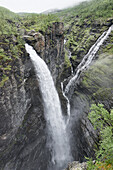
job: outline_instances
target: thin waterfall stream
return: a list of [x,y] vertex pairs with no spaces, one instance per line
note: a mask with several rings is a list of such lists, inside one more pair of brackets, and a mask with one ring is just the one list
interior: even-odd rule
[[36,74],[37,80],[38,78],[39,85],[43,100],[44,104],[44,111],[47,127],[48,132],[48,136],[53,140],[49,141],[50,150],[52,150],[52,160],[53,164],[55,164],[59,167],[64,167],[64,165],[68,163],[72,159],[70,151],[70,147],[69,140],[66,130],[66,125],[62,114],[60,100],[53,81],[51,74],[45,62],[38,56],[36,52],[30,45],[26,44],[25,43],[26,50],[30,55],[31,60],[35,68]]
[[88,53],[86,54],[81,62],[78,66],[76,70],[76,74],[72,77],[66,86],[64,91],[63,84],[63,82],[61,82],[61,86],[63,95],[67,101],[67,121],[65,124],[65,120],[62,114],[61,106],[58,94],[55,87],[51,74],[45,62],[38,56],[36,52],[30,45],[26,44],[25,43],[26,50],[30,55],[31,60],[35,68],[36,74],[37,80],[38,78],[39,85],[43,100],[44,106],[44,113],[46,121],[48,133],[48,136],[52,139],[49,144],[50,150],[52,150],[52,159],[51,161],[57,166],[57,170],[63,168],[67,165],[68,162],[72,161],[71,151],[70,150],[70,146],[69,135],[67,134],[66,125],[68,124],[70,117],[70,99],[72,95],[76,82],[79,78],[81,73],[86,69],[88,68],[100,47],[103,43],[108,37],[110,33],[113,29],[113,26],[112,26],[100,36],[96,42],[90,49]]
[[[69,123],[70,117],[70,107],[71,109],[70,104],[70,99],[73,93],[74,87],[76,83],[76,82],[79,78],[81,73],[86,69],[88,68],[88,67],[91,63],[93,59],[98,51],[100,47],[103,43],[106,40],[113,29],[113,25],[107,30],[109,31],[106,31],[100,36],[96,42],[90,49],[87,54],[86,54],[81,62],[78,66],[76,70],[76,74],[74,76],[72,66],[71,68],[71,72],[72,74],[71,75],[73,76],[68,83],[65,88],[65,91],[64,88],[63,84],[66,80],[65,78],[63,82],[61,82],[61,85],[62,93],[67,102],[67,113],[68,117],[66,123],[67,124]],[[69,50],[69,60],[71,56],[71,53]],[[66,42],[66,40],[64,40],[64,45]]]
[[76,74],[72,77],[68,83],[65,88],[65,93],[64,91],[65,95],[68,97],[69,101],[71,97],[73,92],[74,88],[75,85],[77,80],[79,79],[80,75],[84,70],[88,68],[92,61],[98,51],[100,47],[103,43],[108,37],[111,32],[113,29],[113,25],[107,30],[109,31],[105,31],[98,39],[95,44],[91,47],[89,51],[84,57],[80,64],[78,66],[76,70]]

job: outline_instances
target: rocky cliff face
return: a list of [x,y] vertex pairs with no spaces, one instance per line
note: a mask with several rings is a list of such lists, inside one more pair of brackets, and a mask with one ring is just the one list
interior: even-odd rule
[[[32,153],[32,152],[36,151],[38,152],[33,154],[36,156],[36,157],[32,159],[37,159],[36,154],[39,155],[40,151],[39,147],[44,148],[42,145],[45,145],[45,136],[46,136],[44,131],[45,125],[45,121],[43,115],[43,109],[42,102],[39,89],[38,86],[38,82],[36,81],[35,74],[28,56],[27,55],[24,50],[22,57],[21,57],[15,61],[13,66],[12,67],[11,73],[8,81],[6,81],[4,85],[1,89],[0,106],[0,149],[0,156],[1,154],[0,163],[0,169],[31,169],[31,167],[28,162],[27,164],[25,160],[32,162],[29,157]],[[24,159],[24,163],[22,163],[23,161],[22,160]]]
[[[50,159],[50,153],[47,148],[46,143],[46,124],[43,113],[43,104],[37,80],[36,81],[35,72],[33,66],[28,55],[23,48],[21,55],[18,59],[12,60],[10,64],[11,66],[11,70],[8,75],[10,77],[4,82],[3,87],[0,88],[0,156],[1,154],[0,163],[0,169],[9,170],[19,170],[32,169],[36,170],[42,169],[40,170],[46,169]],[[34,33],[33,31],[29,33],[30,34],[23,37],[28,43],[33,45],[39,55],[45,60],[48,65],[53,76],[55,83],[58,78],[60,74],[60,72],[63,68],[64,60],[64,50],[63,45],[64,47],[63,24],[61,23],[54,23],[48,30],[48,31],[44,36],[40,33]],[[11,37],[11,40],[15,46],[16,40],[16,36],[15,38],[15,44]],[[3,42],[1,42],[2,46],[3,48]],[[8,52],[8,46],[7,48],[7,54]]]
[[26,33],[28,34],[23,36],[24,39],[27,43],[32,45],[39,55],[40,56],[42,57],[48,66],[50,70],[53,77],[55,84],[57,80],[58,82],[59,77],[62,72],[64,68],[64,33],[64,28],[63,23],[59,22],[56,22],[49,26],[48,29],[45,33],[41,32],[36,33],[36,32],[32,30],[33,31]]
[[[3,85],[0,89],[0,169],[9,170],[46,170],[51,158],[51,154],[46,145],[46,124],[44,116],[43,104],[39,88],[38,81],[36,80],[34,68],[27,53],[26,53],[24,48],[22,48],[18,58],[14,58],[10,61],[11,69],[7,70],[7,75],[9,78],[5,80]],[[110,101],[109,98],[113,91],[112,86],[112,66],[112,55],[108,54],[101,56],[100,54],[98,61],[93,62],[93,66],[85,73],[82,74],[79,84],[76,86],[70,102],[71,104],[71,114],[70,121],[68,127],[71,139],[71,147],[74,160],[84,161],[84,156],[89,156],[93,155],[92,147],[97,140],[97,135],[94,130],[92,126],[86,117],[91,103],[100,101],[108,106],[108,99],[109,101],[109,109],[112,105],[112,95]],[[66,102],[61,92],[60,85],[61,81],[68,75],[70,74],[70,70],[65,67],[64,52],[64,46],[63,23],[53,23],[45,34],[42,32],[35,33],[37,32],[32,31],[24,35],[24,40],[28,43],[32,45],[40,56],[44,59],[48,66],[52,74],[55,83],[59,92],[62,104],[63,112],[66,113]],[[9,46],[0,39],[1,43],[0,44],[9,55],[11,55],[9,51]],[[17,37],[13,36],[14,37],[10,37],[10,41],[14,46],[18,44]],[[111,39],[104,44],[105,49],[108,49]],[[1,70],[0,74],[4,77],[4,70]],[[105,52],[103,47],[98,54]],[[92,79],[92,74],[95,75],[95,79]],[[106,82],[102,82],[105,77]],[[102,71],[100,68],[103,66]]]
[[95,143],[96,144],[98,140],[98,133],[95,132],[92,126],[87,118],[87,115],[90,110],[90,107],[92,103],[100,103],[104,104],[105,108],[109,111],[113,106],[113,90],[112,86],[113,82],[113,55],[111,49],[112,44],[113,40],[113,31],[112,31],[109,37],[104,43],[98,52],[96,56],[88,70],[87,70],[82,73],[80,78],[74,88],[74,92],[72,96],[70,101],[71,105],[71,117],[70,119],[71,123],[71,127],[73,136],[75,136],[71,146],[73,147],[75,160],[78,158],[81,160],[84,160],[84,155],[89,156],[87,157],[94,156],[94,153],[92,149]]
[[70,27],[67,30],[67,36],[66,36],[68,41],[66,43],[71,52],[71,58],[70,58],[74,71],[78,65],[81,61],[82,59],[87,53],[91,47],[101,35],[104,31],[108,30],[109,27],[113,24],[113,20],[112,18],[106,19],[102,21],[98,19],[96,20],[92,20],[92,17],[88,17],[83,20],[83,22],[79,22],[81,21],[78,16],[75,17],[75,21],[71,23]]
[[63,23],[59,22],[54,22],[56,23],[52,23],[52,25],[48,27],[48,29],[45,33],[41,31],[37,33],[33,30],[27,33],[25,32],[26,35],[23,36],[23,39],[29,44],[33,46],[39,56],[45,61],[48,66],[53,78],[55,84],[58,92],[61,99],[62,111],[63,109],[64,114],[66,114],[66,101],[62,94],[61,87],[61,82],[71,74],[71,65],[70,65],[67,67],[65,59],[64,46],[64,27]]

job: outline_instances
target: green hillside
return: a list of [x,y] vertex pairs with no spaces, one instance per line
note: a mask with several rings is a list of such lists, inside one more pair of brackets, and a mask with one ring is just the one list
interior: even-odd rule
[[74,61],[74,65],[76,68],[76,66],[80,61],[83,56],[87,53],[89,49],[103,32],[108,29],[108,27],[111,23],[112,20],[113,22],[113,1],[111,0],[91,0],[93,1],[85,2],[84,2],[79,5],[72,8],[65,9],[64,11],[60,12],[57,14],[64,23],[65,25],[66,34],[65,35],[66,39],[68,40],[66,44],[72,53],[72,60],[76,60],[76,64]]
[[15,23],[18,19],[18,15],[3,7],[0,7],[0,35],[3,34],[12,34],[16,32],[17,30]]
[[74,18],[77,14],[81,19],[85,19],[87,17],[91,17],[93,19],[99,19],[97,18],[105,19],[111,17],[113,17],[113,1],[111,0],[92,0],[90,1],[83,2],[79,5],[75,6],[76,7],[66,9],[58,13],[59,18],[60,17],[64,17],[63,18],[66,23],[70,21],[70,18],[74,20]]

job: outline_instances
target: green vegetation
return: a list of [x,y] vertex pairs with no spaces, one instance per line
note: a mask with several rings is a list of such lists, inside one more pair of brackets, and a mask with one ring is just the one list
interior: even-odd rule
[[3,87],[5,83],[9,78],[11,74],[13,67],[15,67],[13,63],[20,58],[23,54],[24,46],[24,42],[21,38],[20,36],[16,35],[4,35],[4,34],[0,36],[0,87]]
[[72,19],[74,20],[75,19],[74,16],[79,17],[81,17],[83,19],[90,17],[93,19],[103,19],[101,18],[105,19],[113,17],[112,16],[112,11],[113,1],[111,0],[93,0],[88,2],[87,1],[83,2],[79,5],[75,6],[76,7],[66,9],[61,12],[57,13],[59,14],[57,15],[63,19],[65,20],[63,21],[69,22],[71,18]]
[[0,87],[3,87],[5,82],[10,78],[5,75],[3,75],[2,80],[0,83]]
[[[7,9],[0,7],[0,67],[3,66],[2,70],[7,69],[7,65],[11,65],[11,63],[14,59],[18,59],[22,54],[22,49],[24,49],[24,41],[22,40],[22,36],[26,32],[30,32],[31,30],[35,30],[36,32],[40,31],[44,34],[49,26],[54,22],[60,21],[64,22],[65,34],[65,38],[67,39],[66,46],[67,49],[70,49],[72,56],[73,62],[76,61],[79,63],[83,57],[88,51],[89,49],[94,43],[102,33],[104,31],[108,29],[108,27],[110,20],[113,16],[112,17],[113,11],[112,7],[113,5],[113,1],[111,0],[94,0],[87,2],[83,2],[79,5],[72,8],[69,8],[61,11],[54,14],[49,14],[45,15],[45,14],[28,13],[24,13],[16,14]],[[110,43],[105,46],[107,47],[103,49],[103,52],[109,52],[109,54],[113,54],[113,32],[110,38]],[[68,54],[66,52],[65,54],[65,63],[67,67],[70,67],[70,62],[68,58]],[[83,82],[87,84],[87,81],[83,80],[85,81]],[[10,64],[6,64],[6,63],[10,63]]]
[[28,32],[32,30],[39,31],[39,30],[44,32],[47,28],[47,27],[51,25],[52,22],[58,21],[58,17],[53,15],[47,14],[49,15],[39,14],[41,15],[37,14],[16,14],[5,8],[1,7],[0,8],[0,87],[3,87],[6,81],[7,81],[12,69],[13,69],[12,66],[15,60],[18,60],[23,54],[24,46],[25,42],[23,41],[22,36],[25,33],[23,32]]
[[111,170],[113,169],[113,108],[110,112],[110,113],[103,107],[105,106],[101,104],[95,105],[94,103],[91,107],[91,111],[88,116],[89,119],[93,125],[95,130],[98,130],[99,132],[100,138],[98,151],[97,149],[96,154],[96,162],[94,165],[91,159],[88,162],[88,170],[96,170],[100,169]]
[[110,40],[110,41],[105,47],[103,50],[103,52],[106,52],[110,54],[113,54],[113,31],[112,31],[109,38]]
[[21,20],[21,28],[27,29],[25,30],[28,31],[32,31],[30,30],[40,31],[38,30],[45,32],[48,27],[49,26],[54,22],[58,22],[59,20],[60,19],[56,16],[51,14],[46,15],[42,14],[25,14],[20,18]]
[[[85,71],[81,75],[81,81],[79,85],[80,89],[84,89],[84,92],[80,92],[80,90],[77,92],[79,92],[79,96],[83,93],[85,98],[88,97],[88,99],[90,102],[91,103],[103,103],[107,109],[110,109],[113,105],[112,99],[113,97],[113,55],[106,53],[104,54],[99,55],[97,60],[95,61],[93,61],[93,65],[91,65],[89,69]],[[76,89],[75,92],[76,94]]]
[[[10,78],[11,73],[14,72],[17,80],[21,82],[22,80],[20,72],[16,72],[18,67],[15,63],[19,64],[18,62],[20,58],[25,56],[23,56],[24,50],[24,43],[26,43],[22,40],[22,36],[26,31],[27,33],[32,30],[41,32],[44,34],[49,26],[54,22],[62,21],[64,24],[66,43],[66,49],[70,49],[72,55],[72,59],[78,63],[80,62],[83,57],[88,51],[89,49],[103,32],[108,29],[110,23],[113,18],[113,0],[93,0],[88,2],[83,2],[79,5],[72,8],[65,9],[58,13],[45,15],[46,14],[36,14],[34,13],[30,14],[24,13],[20,14],[16,14],[7,9],[0,7],[0,88],[4,86],[5,84]],[[98,59],[89,69],[82,74],[81,79],[80,87],[88,92],[87,95],[92,103],[104,103],[106,108],[110,108],[112,102],[113,90],[113,30],[109,39],[99,53],[105,53],[101,55],[100,54]],[[88,170],[106,169],[113,170],[113,109],[109,112],[104,108],[102,104],[92,105],[91,110],[88,117],[94,126],[96,130],[100,131],[99,136],[100,140],[98,149],[96,152],[96,162],[94,165],[91,159],[89,159],[88,164]],[[64,73],[68,75],[66,71],[71,68],[70,61],[68,57],[68,53],[65,49],[65,67],[62,73],[62,78]],[[85,100],[86,96],[78,91],[74,92],[84,100]],[[51,45],[54,45],[51,40]],[[59,65],[56,66],[59,68]]]
[[65,50],[65,64],[67,67],[71,67],[71,65],[68,55],[68,51]]
[[5,8],[1,7],[0,8],[0,34],[9,34],[7,35],[12,34],[10,35],[14,34],[18,34],[21,29],[23,28],[27,31],[31,31],[32,29],[36,31],[42,30],[40,31],[45,31],[49,25],[53,22],[55,22],[59,21],[59,19],[56,15],[48,14],[49,15],[39,14],[32,13],[30,14],[28,13],[16,14]]
[[10,35],[8,34],[13,34],[17,33],[17,30],[16,23],[18,19],[18,15],[5,8],[1,7],[0,8],[0,35],[5,34]]
[[[113,16],[113,11],[112,7],[113,5],[113,1],[111,0],[94,0],[87,2],[83,2],[79,5],[72,8],[69,8],[62,11],[57,14],[64,23],[66,32],[65,31],[65,35],[67,39],[68,40],[66,44],[72,53],[72,57],[75,61],[76,59],[80,62],[82,57],[87,53],[89,49],[103,32],[108,29],[109,21]],[[112,53],[112,46],[110,46],[110,50]]]

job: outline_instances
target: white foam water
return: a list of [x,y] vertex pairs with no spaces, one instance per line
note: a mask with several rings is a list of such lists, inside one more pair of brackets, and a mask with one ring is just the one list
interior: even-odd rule
[[51,146],[52,154],[52,159],[53,163],[56,163],[59,167],[63,167],[64,164],[69,162],[71,159],[70,148],[68,136],[66,132],[66,127],[65,122],[62,115],[61,106],[58,94],[55,87],[51,74],[45,62],[38,56],[36,52],[30,45],[26,44],[25,43],[26,50],[30,55],[31,60],[35,68],[37,78],[39,83],[40,89],[42,96],[44,104],[44,109],[45,117],[47,124],[48,134],[52,139],[50,142],[49,146]]

